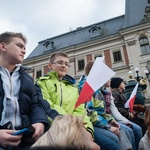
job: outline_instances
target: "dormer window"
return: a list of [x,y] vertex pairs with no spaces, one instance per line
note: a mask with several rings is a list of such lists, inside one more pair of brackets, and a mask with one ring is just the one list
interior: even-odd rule
[[101,35],[100,33],[101,29],[100,27],[95,26],[93,27],[89,30],[91,37],[92,38],[93,38],[97,37]]
[[47,41],[42,45],[46,48],[45,52],[50,50],[54,50],[55,49],[54,42],[52,41]]

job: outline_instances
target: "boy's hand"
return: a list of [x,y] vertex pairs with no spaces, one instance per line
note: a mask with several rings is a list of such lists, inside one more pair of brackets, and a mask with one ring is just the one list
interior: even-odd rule
[[113,132],[115,134],[119,137],[120,137],[120,132],[119,128],[111,126],[110,130],[109,131]]
[[120,126],[115,120],[111,120],[109,124],[112,126],[116,127],[120,129]]
[[45,127],[43,123],[36,123],[31,125],[35,128],[35,132],[32,137],[34,140],[34,141],[38,141],[36,140],[44,133]]
[[9,146],[11,146],[15,147],[20,144],[22,136],[23,135],[15,135],[15,136],[11,134],[17,131],[15,130],[9,130],[1,129],[0,132],[0,145],[5,148]]
[[129,117],[133,119],[134,117],[133,113],[130,113],[129,111]]

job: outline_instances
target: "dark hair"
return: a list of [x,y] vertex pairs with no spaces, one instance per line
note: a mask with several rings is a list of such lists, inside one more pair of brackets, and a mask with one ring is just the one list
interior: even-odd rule
[[123,81],[123,79],[119,77],[113,77],[112,79],[111,77],[111,82],[110,86],[112,89],[115,88],[119,88],[120,85]]
[[93,61],[89,61],[85,67],[84,70],[85,70],[85,74],[87,77],[94,63]]
[[26,37],[21,33],[9,32],[5,32],[1,34],[0,35],[0,43],[3,42],[7,44],[10,43],[11,39],[15,37],[17,37],[23,40],[25,44],[26,42],[27,44],[27,40]]
[[49,62],[52,63],[55,61],[56,57],[61,56],[69,59],[68,55],[66,53],[60,52],[56,52],[58,53],[53,53],[49,58]]
[[146,126],[149,127],[150,127],[150,105],[148,105],[147,107],[146,105],[145,117],[144,121]]

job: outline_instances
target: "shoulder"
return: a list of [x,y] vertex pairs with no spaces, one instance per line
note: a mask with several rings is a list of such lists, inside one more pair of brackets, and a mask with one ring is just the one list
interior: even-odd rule
[[113,97],[114,95],[119,96],[120,94],[120,92],[116,90],[113,90],[112,93]]
[[145,138],[143,136],[139,143],[139,150],[144,150],[144,149],[145,145],[144,147],[145,143]]
[[[45,81],[46,80],[46,81],[48,80],[51,81],[52,79],[54,79],[54,76],[50,73],[45,74],[44,76],[41,76],[41,77],[37,78],[37,83],[38,81],[40,82],[40,81]],[[51,80],[50,80],[51,79]]]
[[28,68],[23,66],[21,66],[19,71],[21,76],[21,79],[24,80],[32,81],[33,83],[33,78],[26,72],[28,72]]

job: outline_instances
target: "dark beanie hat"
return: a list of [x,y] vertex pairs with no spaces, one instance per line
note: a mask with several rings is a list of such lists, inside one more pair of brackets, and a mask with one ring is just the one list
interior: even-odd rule
[[111,78],[111,80],[110,87],[113,88],[118,88],[121,83],[123,80],[122,78],[118,77],[113,77],[115,78]]

